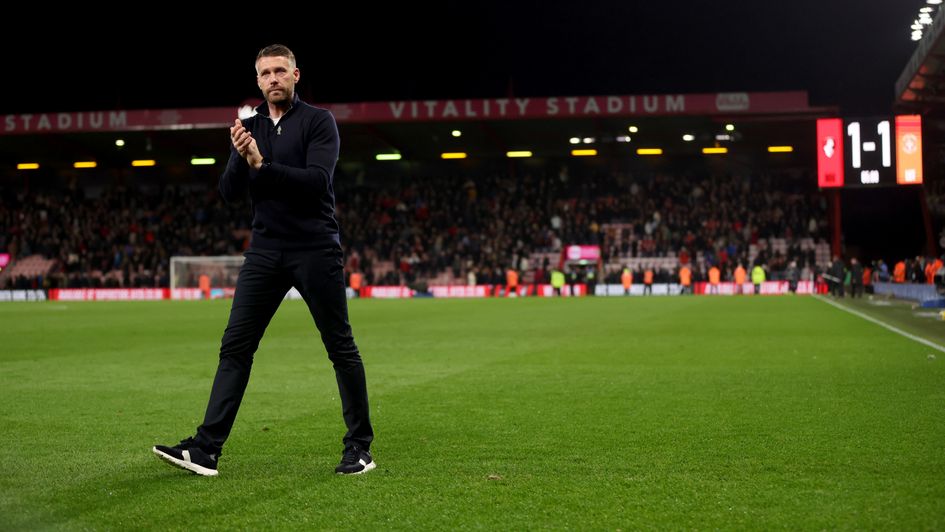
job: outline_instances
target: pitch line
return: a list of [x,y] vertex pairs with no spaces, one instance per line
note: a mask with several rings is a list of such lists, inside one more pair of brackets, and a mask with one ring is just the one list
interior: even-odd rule
[[819,300],[878,325],[898,334],[932,348],[945,353],[945,348],[935,343],[928,340],[909,333],[882,321],[855,310],[849,308],[819,295],[813,296]]

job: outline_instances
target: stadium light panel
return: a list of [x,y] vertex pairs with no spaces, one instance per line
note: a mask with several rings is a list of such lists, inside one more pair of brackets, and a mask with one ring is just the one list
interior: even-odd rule
[[768,153],[792,153],[794,150],[793,146],[768,146]]
[[727,131],[731,132],[735,130],[735,128],[734,124],[733,124],[729,123],[731,124],[726,124],[725,128],[726,130]]
[[463,133],[459,130],[452,130],[451,134],[452,134],[453,137],[460,137],[462,134]]
[[932,5],[938,5],[942,3],[942,0],[927,0],[927,4]]
[[595,139],[592,137],[587,137],[583,138],[583,143],[586,144],[591,144],[595,142]]
[[201,158],[195,157],[191,159],[191,164],[195,166],[204,165],[214,165],[216,161],[214,158]]
[[390,161],[401,160],[402,156],[398,153],[382,153],[375,156],[376,160],[381,161]]
[[571,156],[596,156],[599,152],[595,149],[575,149],[571,151]]
[[569,143],[572,144],[579,144],[581,141],[581,139],[577,137],[572,137],[569,139]]
[[715,154],[724,154],[728,153],[728,148],[722,147],[707,147],[702,149],[702,153],[710,155]]
[[932,9],[934,8],[927,6],[920,8],[919,12],[922,13],[930,13],[934,10]]
[[662,155],[664,151],[660,148],[641,148],[636,150],[637,155],[644,155],[648,156],[655,155]]
[[17,166],[17,170],[34,170],[39,169],[40,165],[37,163],[18,163]]
[[467,158],[467,154],[464,152],[446,152],[441,154],[441,159],[463,159]]
[[115,146],[120,148],[121,147],[125,146],[125,142],[124,139],[120,139],[120,138],[115,140]]
[[629,126],[628,131],[631,133],[637,133],[639,130],[637,126]]
[[530,151],[508,151],[506,155],[510,158],[525,158],[532,157],[533,153]]
[[682,138],[685,142],[689,142],[693,141],[695,137],[691,134],[684,134],[682,137]]
[[134,167],[151,167],[156,165],[156,160],[133,160],[131,164]]
[[74,168],[79,169],[88,169],[97,167],[97,163],[94,161],[79,161],[74,163]]

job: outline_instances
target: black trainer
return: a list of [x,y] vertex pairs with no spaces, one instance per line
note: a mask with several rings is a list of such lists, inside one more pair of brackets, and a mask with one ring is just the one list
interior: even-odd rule
[[218,475],[217,465],[220,452],[211,455],[199,447],[193,437],[189,437],[173,447],[158,445],[152,448],[153,452],[163,460],[177,467],[188,470],[196,474],[204,476],[214,476]]
[[341,462],[335,469],[336,473],[346,475],[361,474],[370,471],[376,467],[376,464],[368,451],[362,449],[355,445],[346,447]]

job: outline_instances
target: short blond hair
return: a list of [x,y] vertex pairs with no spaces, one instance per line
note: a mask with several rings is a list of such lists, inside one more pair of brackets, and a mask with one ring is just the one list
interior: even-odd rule
[[257,55],[256,62],[263,57],[286,57],[288,60],[292,68],[296,68],[296,59],[294,54],[287,46],[280,44],[274,44],[267,46],[260,50]]

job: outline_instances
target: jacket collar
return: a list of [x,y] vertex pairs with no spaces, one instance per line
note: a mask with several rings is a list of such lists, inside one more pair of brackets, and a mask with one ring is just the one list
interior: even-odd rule
[[[268,102],[264,99],[262,103],[255,108],[256,112],[269,118],[270,114],[268,106]],[[297,92],[294,92],[291,104],[288,110],[283,115],[287,114],[300,102],[300,98]]]

